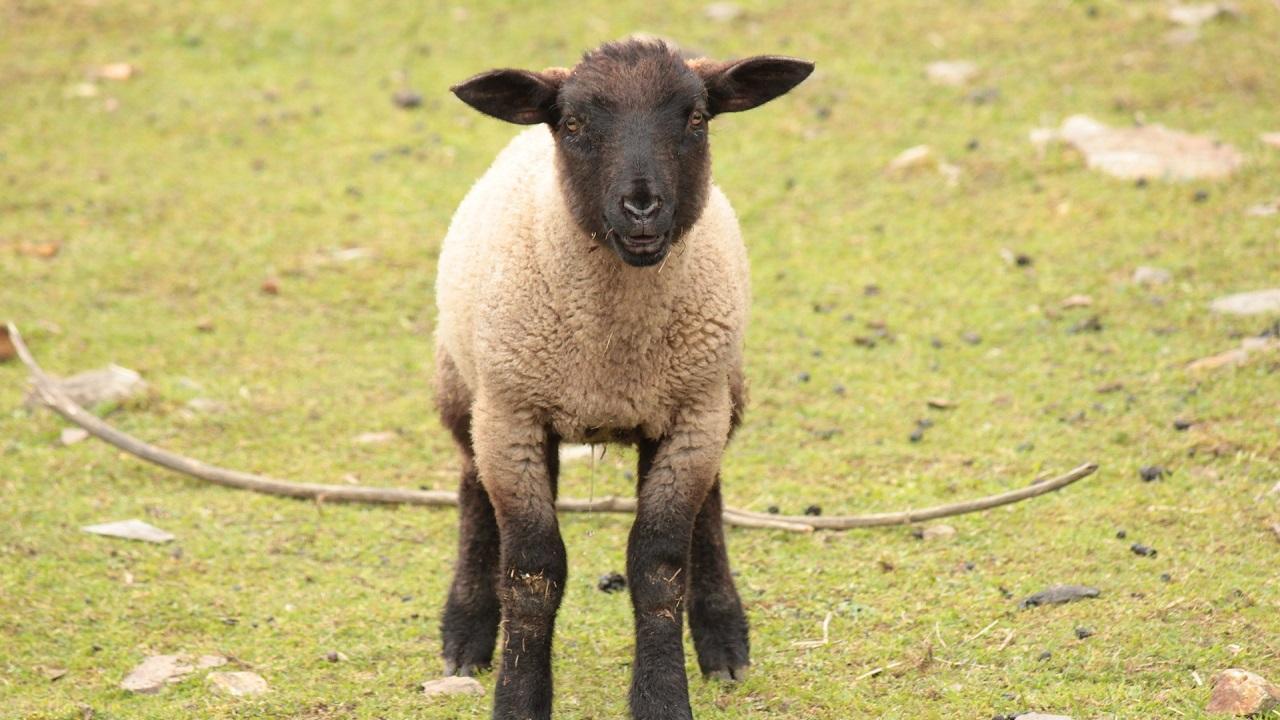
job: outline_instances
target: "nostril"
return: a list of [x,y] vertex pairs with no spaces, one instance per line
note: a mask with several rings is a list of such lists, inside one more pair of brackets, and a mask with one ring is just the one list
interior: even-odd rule
[[637,220],[646,220],[652,218],[661,207],[661,198],[654,196],[642,199],[623,198],[622,203],[623,209],[633,218]]

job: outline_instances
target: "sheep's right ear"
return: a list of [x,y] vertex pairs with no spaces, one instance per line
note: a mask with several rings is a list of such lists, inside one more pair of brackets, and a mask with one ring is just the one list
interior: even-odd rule
[[499,119],[518,124],[554,123],[554,111],[557,97],[563,77],[560,73],[551,71],[540,73],[515,69],[499,69],[480,74],[452,87],[451,91],[464,102],[483,113]]

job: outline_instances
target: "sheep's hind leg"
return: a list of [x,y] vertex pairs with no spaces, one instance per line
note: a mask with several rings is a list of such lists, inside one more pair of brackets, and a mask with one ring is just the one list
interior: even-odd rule
[[689,623],[697,654],[700,669],[705,677],[722,680],[742,680],[749,664],[748,624],[730,570],[723,530],[720,482],[718,477],[703,503],[694,525],[692,541],[689,587]]

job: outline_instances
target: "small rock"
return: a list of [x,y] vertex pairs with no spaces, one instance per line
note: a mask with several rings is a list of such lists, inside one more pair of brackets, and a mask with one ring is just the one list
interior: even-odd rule
[[904,150],[889,163],[887,170],[892,173],[903,174],[924,168],[929,168],[938,166],[938,160],[929,145],[919,145]]
[[982,339],[980,335],[971,331],[962,332],[961,339],[966,343],[972,345],[977,345],[981,343]]
[[275,296],[279,294],[280,290],[280,283],[278,279],[273,277],[269,277],[264,279],[260,286],[260,290],[263,294]]
[[100,66],[94,71],[94,75],[101,79],[116,81],[123,81],[132,78],[137,71],[136,66],[126,62],[116,62]]
[[203,414],[215,414],[223,412],[227,409],[227,405],[223,402],[207,398],[198,397],[192,399],[186,403],[185,407],[194,413]]
[[1075,627],[1074,633],[1077,639],[1083,640],[1095,634],[1093,630],[1090,628],[1082,626]]
[[1238,15],[1238,11],[1231,5],[1223,3],[1205,3],[1194,5],[1175,5],[1170,7],[1167,12],[1167,18],[1175,24],[1193,28],[1215,19],[1234,17]]
[[979,70],[976,64],[967,60],[934,61],[927,65],[925,70],[927,79],[934,84],[955,87],[964,86],[978,75]]
[[398,439],[399,435],[392,431],[377,431],[361,433],[352,438],[354,443],[362,445],[373,445],[386,444],[394,441]]
[[169,542],[175,539],[174,535],[153,526],[141,520],[132,519],[130,520],[113,522],[81,527],[82,531],[98,535],[149,542],[160,544]]
[[1155,465],[1139,467],[1139,473],[1140,479],[1144,482],[1152,482],[1166,477],[1169,473],[1167,469],[1162,466]]
[[1172,276],[1170,272],[1161,268],[1150,266],[1140,266],[1134,269],[1132,277],[1132,282],[1139,285],[1150,286],[1167,284],[1172,280]]
[[130,672],[118,686],[128,692],[150,694],[156,692],[167,684],[177,682],[194,670],[182,655],[156,655],[147,658]]
[[1127,539],[1127,531],[1123,529],[1119,529],[1114,536],[1118,539]]
[[474,677],[452,676],[425,682],[420,686],[423,695],[430,697],[465,695],[480,696],[484,694],[484,687]]
[[420,107],[423,101],[423,97],[420,93],[407,89],[402,89],[395,92],[392,97],[393,104],[402,109],[414,109]]
[[954,408],[955,404],[951,401],[945,398],[939,397],[933,397],[926,400],[926,405],[930,408],[940,410],[948,410]]
[[1268,313],[1280,313],[1280,288],[1274,288],[1241,293],[1226,296],[1215,299],[1210,306],[1213,311],[1221,314],[1244,315],[1252,315]]
[[[56,380],[61,390],[77,404],[88,409],[98,405],[121,403],[139,396],[147,391],[148,386],[136,371],[113,364],[104,368],[83,372],[69,377]],[[29,393],[26,402],[29,407],[42,404],[34,391]]]
[[1138,543],[1134,543],[1130,548],[1131,552],[1137,555],[1145,557],[1154,557],[1158,554],[1157,550],[1148,546]]
[[811,380],[811,376],[809,372],[801,372],[796,375],[796,380],[801,383],[807,383]]
[[921,539],[928,541],[947,539],[954,537],[958,531],[952,526],[945,524],[938,524],[925,527],[921,533]]
[[217,328],[213,320],[209,318],[202,318],[197,323],[195,327],[197,331],[205,333],[212,332]]
[[82,428],[76,427],[71,428],[65,428],[61,431],[59,441],[62,446],[69,446],[81,442],[89,437],[89,433]]
[[1046,661],[1052,658],[1052,652],[1047,650],[1041,652],[1037,658],[1040,661]]
[[331,651],[325,654],[325,660],[331,663],[346,662],[350,658],[340,651]]
[[804,511],[804,515],[809,516],[820,516],[822,513],[822,507],[816,504],[813,504],[806,507]]
[[924,429],[920,427],[916,427],[909,435],[909,442],[914,443],[920,443],[924,438],[925,434]]
[[617,592],[625,589],[627,584],[626,579],[622,574],[615,572],[611,572],[600,576],[597,585],[598,590],[607,593]]
[[1280,689],[1259,675],[1246,670],[1234,668],[1219,672],[1212,680],[1212,694],[1206,709],[1210,713],[1228,714],[1239,716],[1262,714],[1280,705]]
[[1047,605],[1067,603],[1087,598],[1096,598],[1100,596],[1100,590],[1094,587],[1079,585],[1057,585],[1029,596],[1020,602],[1019,606],[1024,609]]
[[775,515],[780,513],[780,508],[776,505],[771,505],[767,507],[766,512],[769,514],[773,514]]
[[63,667],[43,667],[39,670],[45,678],[51,682],[56,681],[67,675],[69,671]]
[[1173,422],[1173,428],[1178,431],[1185,431],[1192,427],[1195,424],[1193,420],[1182,418],[1176,418]]
[[1063,300],[1060,305],[1064,309],[1072,309],[1092,306],[1093,302],[1091,296],[1082,294],[1076,294],[1068,297]]
[[230,672],[214,672],[209,674],[207,681],[214,690],[228,694],[234,697],[243,697],[259,695],[267,692],[269,688],[266,680],[256,673],[245,671],[234,671]]

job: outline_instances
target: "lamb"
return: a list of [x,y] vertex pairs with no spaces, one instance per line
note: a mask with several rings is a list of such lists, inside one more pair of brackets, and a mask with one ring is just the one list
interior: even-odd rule
[[718,114],[752,109],[789,91],[812,73],[813,63],[781,56],[758,56],[732,62],[685,59],[666,42],[634,38],[599,46],[572,69],[489,71],[451,88],[458,98],[484,114],[530,127],[511,141],[461,203],[446,235],[439,260],[436,388],[439,409],[462,454],[459,555],[441,624],[446,674],[469,675],[490,666],[500,623],[503,648],[493,707],[493,718],[550,718],[552,701],[551,658],[554,621],[565,587],[567,563],[555,511],[560,442],[626,442],[638,446],[637,512],[627,545],[626,569],[634,615],[636,641],[629,700],[635,720],[692,718],[682,643],[682,616],[686,608],[700,668],[706,677],[740,679],[749,664],[748,624],[729,569],[722,526],[719,466],[724,448],[743,411],[742,345],[749,304],[748,261],[734,211],[710,178],[708,125]]

